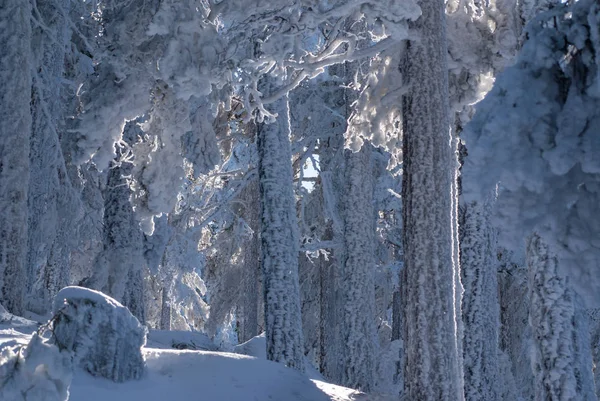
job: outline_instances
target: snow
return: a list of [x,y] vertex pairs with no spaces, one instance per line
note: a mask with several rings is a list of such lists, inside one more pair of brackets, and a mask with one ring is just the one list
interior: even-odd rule
[[107,381],[94,379],[82,372],[76,374],[72,388],[70,401],[79,401],[130,400],[136,397],[145,401],[162,400],[184,400],[188,399],[203,400],[244,401],[251,399],[270,400],[311,401],[328,400],[327,396],[304,376],[282,365],[235,354],[200,351],[187,351],[146,349],[144,353],[147,363],[147,373],[141,382],[133,381],[117,385]]
[[[273,124],[259,124],[257,132],[257,146],[259,158],[258,168],[259,172],[260,196],[262,208],[261,227],[263,284],[265,296],[265,325],[268,359],[282,362],[301,371],[304,371],[303,350],[304,342],[302,328],[299,287],[298,268],[299,237],[293,188],[290,135],[291,129],[289,122],[289,100],[287,96],[276,102],[273,109],[279,116]],[[270,80],[263,85],[267,88],[274,86]]]
[[215,351],[219,348],[209,339],[207,335],[199,332],[185,331],[179,331],[175,330],[171,331],[165,330],[151,330],[148,335],[147,340],[147,345],[152,348],[165,349],[181,349]]
[[140,378],[144,371],[144,362],[141,348],[146,342],[146,328],[124,307],[115,300],[99,292],[80,287],[66,287],[59,292],[55,300],[54,309],[55,315],[51,322],[53,341],[63,350],[65,349],[74,353],[73,363],[81,367],[94,376],[98,376],[121,382]]
[[234,347],[234,353],[241,354],[254,357],[261,359],[266,359],[266,341],[264,333],[251,339]]
[[[153,331],[150,335],[150,343],[154,346],[144,348],[143,352],[146,363],[146,370],[141,379],[118,383],[103,378],[93,377],[80,368],[75,368],[69,392],[69,401],[130,401],[134,400],[155,401],[173,400],[224,401],[272,400],[279,401],[390,401],[394,398],[371,396],[353,390],[310,378],[281,364],[257,358],[237,354],[209,351],[185,350],[170,350],[155,348],[154,344],[169,338],[185,338],[185,332]],[[23,343],[28,341],[30,336],[20,333],[13,328],[2,326],[0,330],[0,350],[7,350],[6,341]],[[264,345],[264,336],[252,338],[249,343]],[[199,338],[197,334],[189,332],[189,338]],[[4,401],[13,401],[12,399],[0,398]]]
[[0,399],[10,401],[62,401],[68,399],[68,391],[72,374],[70,353],[59,351],[57,347],[42,338],[38,334],[34,334],[27,345],[4,346],[0,352],[0,394]]
[[[234,353],[253,357],[266,360],[266,340],[264,332],[262,334],[258,335],[243,343],[239,344],[234,347]],[[328,383],[327,383],[323,375],[310,363],[305,356],[305,375],[312,380],[317,381],[319,386],[331,386],[343,388],[350,391],[356,391]]]
[[[21,335],[29,334],[36,330],[39,325],[37,322],[13,315],[6,311],[6,310],[0,303],[0,330],[7,330],[16,333],[21,333]],[[0,346],[2,346],[2,339],[5,335],[0,335]]]
[[[593,89],[596,84],[596,61],[592,61],[597,47],[591,32],[585,40],[596,2],[592,1],[578,1],[568,10],[563,5],[537,17],[537,22],[527,26],[527,38],[515,63],[497,77],[494,87],[482,102],[477,103],[475,116],[463,131],[469,153],[463,172],[464,196],[474,199],[488,193],[499,183],[499,193],[494,222],[500,229],[500,239],[503,246],[516,250],[523,247],[524,240],[532,231],[541,234],[558,255],[560,275],[568,275],[574,290],[584,297],[587,307],[598,307],[598,291],[600,284],[595,266],[599,264],[598,239],[599,172],[598,155],[600,148],[597,134],[600,121],[597,114],[599,100]],[[547,27],[543,20],[553,21]]]
[[36,333],[39,323],[10,314],[0,304],[0,384],[0,401],[61,401],[66,400],[68,388],[72,374],[72,368],[70,354],[66,352],[59,352],[58,348],[51,344]]
[[119,302],[101,292],[81,287],[74,286],[70,286],[62,289],[57,295],[54,301],[53,312],[55,313],[61,309],[65,300],[88,300],[94,303],[108,306],[114,308],[123,306]]

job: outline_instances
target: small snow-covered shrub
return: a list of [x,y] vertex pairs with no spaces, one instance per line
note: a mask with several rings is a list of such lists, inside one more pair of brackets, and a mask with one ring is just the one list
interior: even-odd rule
[[4,347],[0,352],[0,400],[13,401],[67,401],[69,396],[69,387],[72,376],[71,354],[67,352],[61,352],[58,348],[34,333],[28,345],[20,345]]
[[115,300],[100,292],[80,287],[65,287],[57,295],[54,302],[52,328],[54,339],[59,348],[74,352],[74,364],[78,365],[93,376],[100,376],[118,382],[141,378],[145,364],[141,350],[145,343],[147,329],[131,314],[128,309]]

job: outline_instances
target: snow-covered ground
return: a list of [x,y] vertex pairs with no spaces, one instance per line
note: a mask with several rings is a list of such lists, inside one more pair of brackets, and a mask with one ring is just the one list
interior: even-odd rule
[[[119,383],[92,376],[76,367],[70,389],[70,401],[239,401],[388,401],[384,398],[369,396],[350,389],[330,384],[319,379],[318,371],[309,371],[306,376],[282,365],[260,358],[259,347],[264,344],[264,337],[258,337],[235,349],[237,353],[230,353],[200,350],[214,347],[206,337],[199,333],[150,331],[148,344],[143,350],[147,365],[143,379]],[[0,349],[6,346],[27,343],[38,323],[6,314],[0,314]],[[195,344],[198,349],[169,349],[174,344]],[[242,353],[259,354],[255,356],[242,355]]]
[[147,348],[145,352],[147,363],[147,372],[142,380],[118,384],[102,379],[95,378],[81,371],[76,372],[71,388],[71,401],[129,401],[133,400],[156,401],[172,400],[243,401],[263,400],[268,401],[305,401],[350,400],[351,390],[324,385],[322,390],[318,387],[317,383],[298,373],[279,364],[242,355],[207,351],[177,350],[166,350]]

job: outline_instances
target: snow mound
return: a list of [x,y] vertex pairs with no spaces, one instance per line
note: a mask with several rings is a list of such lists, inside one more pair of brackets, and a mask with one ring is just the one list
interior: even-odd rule
[[[234,353],[258,358],[266,360],[266,340],[264,332],[259,335],[254,337],[247,341],[234,347]],[[326,380],[310,362],[306,357],[305,359],[305,375],[319,386],[319,382],[329,385]]]
[[255,357],[261,359],[266,359],[266,341],[265,334],[264,332],[258,336],[256,336],[245,342],[234,347],[234,353]]
[[34,321],[26,319],[22,317],[16,316],[10,313],[0,304],[0,331],[7,329],[15,330],[21,333],[30,334],[37,330],[39,324]]
[[59,292],[55,299],[53,311],[55,315],[51,323],[55,341],[59,348],[74,352],[74,363],[92,375],[106,378],[118,382],[122,382],[133,379],[140,379],[144,370],[144,361],[141,349],[144,345],[146,340],[146,328],[132,315],[128,309],[115,300],[99,292],[80,287],[66,287]]
[[[72,369],[70,353],[66,352],[60,352],[57,347],[48,343],[37,334],[33,334],[28,344],[10,346],[5,343],[0,351],[0,400],[11,401],[67,401],[69,394],[69,385],[71,381]],[[16,333],[13,329],[9,331]]]
[[166,349],[193,350],[217,351],[218,347],[214,344],[206,334],[198,332],[185,331],[149,330],[147,345],[150,348]]
[[70,401],[128,401],[132,400],[157,401],[171,400],[176,401],[192,400],[199,401],[246,401],[250,400],[271,401],[350,401],[350,398],[333,397],[301,373],[277,363],[236,354],[185,350],[162,350],[149,348],[144,350],[147,366],[147,373],[141,381],[134,381],[118,384],[91,377],[83,372],[77,372],[72,385]]
[[[155,401],[247,401],[251,400],[264,401],[391,401],[395,399],[364,394],[357,391],[310,378],[281,364],[261,359],[230,353],[203,351],[143,348],[142,352],[146,365],[145,374],[138,381],[117,382],[90,375],[82,365],[76,366],[68,393],[68,401],[130,401],[134,400]],[[9,383],[0,389],[0,401],[66,401],[65,394],[71,375],[71,366],[66,352],[59,352],[57,348],[46,343],[35,334],[27,337],[13,329],[0,330],[8,342],[31,340],[26,352],[17,352],[16,348],[0,343],[0,383]],[[6,365],[15,366],[16,357],[25,362],[15,384],[22,387],[16,387],[6,379]],[[185,339],[185,333],[156,331],[150,334],[151,342],[167,339]],[[258,336],[250,343],[260,343],[262,337]],[[200,338],[198,333],[189,333],[190,338]],[[81,301],[87,298],[76,296]],[[15,388],[26,392],[15,392]],[[21,398],[26,393],[28,398]]]

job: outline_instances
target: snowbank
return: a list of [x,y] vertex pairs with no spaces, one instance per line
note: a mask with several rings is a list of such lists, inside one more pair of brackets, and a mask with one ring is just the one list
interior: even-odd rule
[[[204,351],[145,348],[141,351],[146,362],[145,374],[139,380],[119,383],[90,375],[80,367],[76,367],[69,391],[69,401],[130,401],[134,400],[153,401],[247,401],[251,400],[264,401],[392,401],[393,399],[364,394],[357,391],[310,378],[294,370],[270,361],[236,354]],[[36,344],[36,355],[44,356],[44,363],[40,369],[27,369],[28,374],[35,373],[35,377],[29,376],[22,383],[33,381],[42,384],[38,389],[43,389],[49,398],[32,398],[32,400],[55,401],[64,399],[50,397],[67,382],[62,378],[70,378],[70,370],[59,363],[62,357],[54,346],[51,350],[46,344]],[[0,329],[0,349],[0,355],[11,352],[9,344],[17,342],[29,342],[31,338],[11,328]],[[158,339],[185,339],[185,332],[172,333],[157,331],[150,334],[150,342],[154,343]],[[256,345],[261,342],[261,336],[253,338],[250,343]],[[21,400],[0,394],[0,400]],[[44,379],[53,377],[60,379],[56,383]],[[190,337],[200,338],[197,333],[189,333]],[[30,366],[40,358],[30,359]]]
[[144,349],[147,366],[147,373],[141,381],[132,381],[119,384],[91,377],[83,372],[77,372],[72,384],[70,401],[128,401],[132,400],[159,401],[169,400],[176,401],[192,400],[199,401],[246,401],[250,400],[269,401],[350,401],[350,398],[333,398],[305,376],[280,364],[236,354],[200,351]]
[[74,363],[92,375],[106,378],[119,382],[140,378],[144,370],[144,361],[141,350],[146,340],[146,328],[131,314],[129,310],[113,299],[99,292],[80,287],[66,287],[59,292],[55,299],[53,310],[55,314],[52,324],[53,337],[59,347],[74,352]]
[[261,359],[266,359],[266,341],[265,334],[264,332],[258,336],[254,337],[247,341],[234,347],[234,353],[255,357]]
[[[234,351],[236,354],[240,354],[266,360],[266,343],[265,332],[257,336],[256,336],[245,342],[234,347]],[[304,374],[310,379],[314,381],[319,387],[319,381],[323,384],[329,385],[326,380],[312,365],[309,360],[305,358],[305,370]]]
[[42,339],[38,334],[34,334],[27,345],[20,344],[12,345],[3,344],[0,353],[0,400],[7,401],[64,401],[68,399],[68,392],[72,369],[70,353],[66,352],[60,352],[57,347]]
[[[75,367],[70,389],[67,385],[71,379],[71,365],[67,353],[59,351],[31,332],[37,328],[37,323],[0,312],[0,382],[4,383],[8,366],[18,358],[22,365],[15,382],[0,389],[0,400],[21,401],[21,389],[29,395],[25,400],[63,401],[69,393],[68,401],[129,401],[133,400],[156,401],[172,400],[219,401],[387,401],[394,399],[360,393],[354,390],[325,382],[318,372],[309,370],[306,375],[265,359],[265,335],[258,336],[236,347],[237,354],[208,351],[169,349],[174,346],[180,347],[215,348],[214,344],[202,333],[154,330],[148,335],[149,347],[143,347],[141,353],[146,365],[144,374],[140,380],[117,382],[89,374],[86,362]],[[81,288],[69,287],[58,293],[54,308],[74,320],[67,322],[70,328],[79,330],[89,344],[88,352],[101,352],[97,345],[106,341],[105,334],[90,335],[90,329],[102,326],[122,339],[122,332],[128,329],[119,319],[131,322],[130,314],[124,314],[119,303],[101,293]],[[88,326],[76,326],[82,323],[81,315],[96,321]],[[73,315],[75,304],[83,314]],[[80,339],[76,346],[82,346],[86,342]],[[109,318],[111,313],[123,316]],[[17,353],[19,345],[25,352]],[[125,349],[122,355],[129,355]],[[239,354],[250,354],[254,357]]]
[[180,331],[154,330],[150,330],[147,339],[147,346],[150,348],[188,350],[194,350],[217,351],[218,347],[214,344],[206,334],[198,332],[184,331]]
[[23,317],[16,316],[10,313],[0,304],[0,330],[11,329],[16,330],[21,333],[27,334],[31,334],[37,329],[39,325],[37,322],[23,318]]

